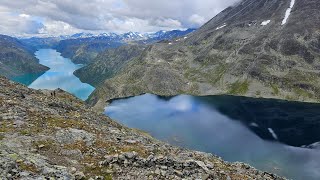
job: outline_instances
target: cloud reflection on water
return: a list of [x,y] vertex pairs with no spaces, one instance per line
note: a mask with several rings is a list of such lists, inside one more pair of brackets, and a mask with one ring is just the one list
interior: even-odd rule
[[87,99],[89,95],[93,92],[94,88],[90,85],[82,82],[77,77],[73,75],[73,72],[81,67],[83,65],[77,65],[73,63],[70,59],[64,58],[59,53],[54,50],[50,49],[42,49],[36,52],[36,56],[40,61],[40,63],[46,66],[50,67],[50,70],[45,73],[37,79],[31,84],[29,86],[30,88],[39,89],[47,89],[52,90],[60,88],[71,93],[75,95],[79,98],[83,100]]
[[203,151],[211,152],[220,156],[229,161],[241,161],[246,162],[259,169],[273,172],[294,179],[320,179],[320,150],[315,150],[289,146],[280,143],[263,140],[242,123],[239,121],[231,119],[218,111],[214,107],[200,101],[197,101],[197,97],[181,95],[167,100],[162,99],[153,95],[148,94],[127,99],[117,100],[111,103],[106,109],[106,114],[124,124],[133,128],[138,128],[148,132],[155,137],[168,142],[172,144]]

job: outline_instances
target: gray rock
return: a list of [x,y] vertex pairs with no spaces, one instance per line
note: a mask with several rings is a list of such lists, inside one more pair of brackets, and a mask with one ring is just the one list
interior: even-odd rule
[[85,179],[85,176],[83,172],[79,171],[78,170],[75,174],[75,179],[77,180],[81,180]]
[[133,159],[137,157],[137,153],[135,152],[128,152],[124,154],[126,158],[127,157],[129,159]]
[[57,141],[62,144],[70,144],[74,143],[78,141],[83,141],[85,142],[87,146],[91,146],[95,141],[95,135],[87,132],[86,131],[77,129],[70,128],[68,129],[64,129],[57,131],[55,136]]

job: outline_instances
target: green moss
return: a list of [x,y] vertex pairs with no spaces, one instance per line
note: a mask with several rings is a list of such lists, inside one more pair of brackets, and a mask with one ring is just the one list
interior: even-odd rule
[[209,74],[209,79],[208,79],[210,83],[214,85],[219,81],[221,80],[221,79],[224,75],[227,69],[228,68],[224,65],[219,65],[213,72]]
[[313,98],[313,94],[308,92],[308,91],[298,88],[294,88],[293,91],[298,97],[307,98]]
[[249,82],[246,80],[242,82],[238,80],[239,81],[237,81],[234,83],[233,83],[230,85],[228,93],[230,94],[237,95],[243,95],[247,93],[249,89]]
[[8,155],[11,159],[16,160],[19,158],[19,155],[15,153],[14,154],[10,154]]
[[23,162],[19,162],[21,163],[18,163],[18,167],[23,170],[26,171],[34,173],[38,173],[39,171],[37,167],[33,164],[27,164]]
[[107,174],[109,175],[105,175],[104,178],[106,180],[112,180],[113,179],[111,174]]
[[272,93],[274,95],[279,95],[280,92],[278,87],[276,86],[278,85],[272,84],[271,83]]
[[33,146],[38,149],[44,150],[48,150],[53,148],[54,146],[54,141],[52,140],[40,140],[42,141],[37,141],[33,142]]
[[23,129],[25,130],[21,130],[20,133],[22,135],[27,136],[31,134],[29,130],[27,129]]
[[294,100],[294,97],[289,95],[287,95],[286,94],[285,99],[290,101]]

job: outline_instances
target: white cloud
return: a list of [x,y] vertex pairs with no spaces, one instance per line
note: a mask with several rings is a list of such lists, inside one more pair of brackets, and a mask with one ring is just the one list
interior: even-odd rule
[[30,15],[24,14],[20,14],[19,17],[25,18],[29,19],[27,18],[30,18]]
[[195,26],[199,26],[205,23],[206,21],[207,20],[203,17],[197,14],[193,14],[193,15],[189,17],[190,24],[191,23],[195,25]]
[[[11,21],[17,21],[21,22],[23,18],[27,25],[37,25],[33,28],[43,33],[59,33],[64,34],[79,31],[110,31],[114,32],[135,31],[147,32],[161,30],[178,29],[183,28],[196,27],[200,26],[226,7],[240,0],[196,0],[160,0],[156,1],[144,0],[76,0],[30,0],[16,1],[0,0],[0,9],[5,8],[7,14],[4,16],[1,10],[0,22],[4,22],[9,15]],[[11,24],[5,23],[6,28],[1,27],[0,32],[3,33],[15,32],[16,31],[8,31],[8,29],[14,30],[14,23]],[[21,33],[23,28],[21,28],[16,33]],[[42,18],[39,22],[35,17]],[[44,26],[39,28],[39,24]]]
[[38,34],[39,29],[43,27],[43,24],[42,24],[31,19],[29,15],[25,14],[15,14],[10,11],[10,9],[3,7],[0,6],[0,22],[1,20],[0,27],[0,34],[17,35],[19,35]]
[[67,23],[60,21],[49,21],[44,24],[44,25],[40,30],[39,28],[39,33],[42,34],[47,35],[45,34],[56,35],[63,35],[74,34],[82,30],[73,27]]

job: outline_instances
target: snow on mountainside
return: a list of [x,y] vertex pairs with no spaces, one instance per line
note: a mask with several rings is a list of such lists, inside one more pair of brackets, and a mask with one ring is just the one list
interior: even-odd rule
[[166,40],[176,38],[180,36],[183,36],[192,32],[196,30],[197,29],[189,29],[185,30],[179,30],[165,31],[163,30],[155,32],[148,33],[130,32],[125,33],[121,34],[111,33],[107,32],[107,33],[94,34],[88,33],[79,33],[72,35],[65,39],[71,39],[90,38],[100,38],[111,39],[121,41],[131,41],[148,40],[152,39],[153,40]]

